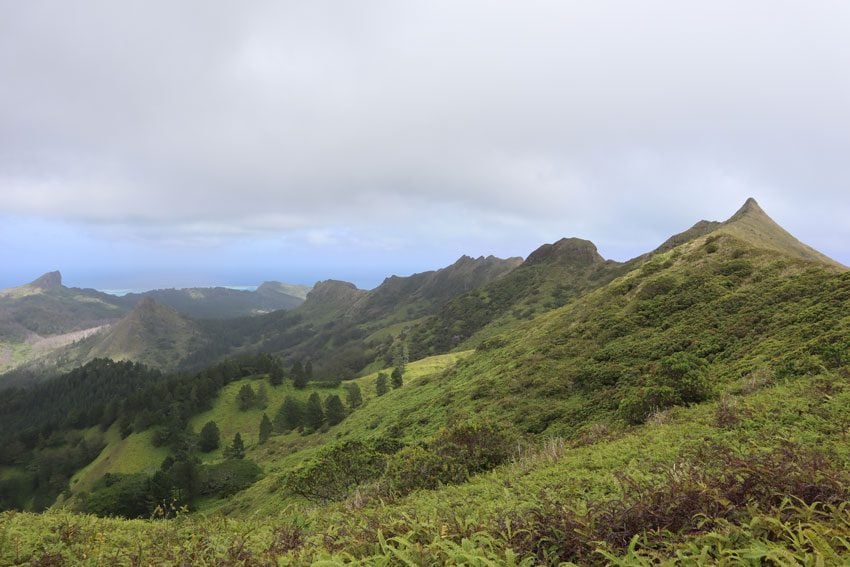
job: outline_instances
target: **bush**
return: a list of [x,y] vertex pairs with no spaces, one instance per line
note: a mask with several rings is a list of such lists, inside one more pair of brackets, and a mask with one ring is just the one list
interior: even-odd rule
[[496,424],[464,423],[456,423],[440,431],[436,438],[426,447],[413,447],[405,448],[389,458],[385,478],[389,488],[397,494],[405,494],[417,489],[432,489],[444,484],[465,482],[472,475],[492,469],[508,460],[514,448],[514,437],[507,433],[509,429]]
[[660,371],[659,376],[661,384],[673,388],[683,403],[698,403],[709,398],[711,391],[711,387],[706,376],[706,364],[704,360],[690,353],[684,352],[678,352],[664,358],[660,362]]
[[635,425],[643,423],[652,413],[680,403],[681,399],[673,388],[666,386],[647,386],[632,389],[620,402],[618,411],[621,417],[627,422]]
[[149,478],[143,474],[123,475],[106,473],[95,485],[92,491],[85,499],[83,507],[86,512],[100,516],[121,516],[127,518],[145,517],[149,514],[150,506],[148,499]]
[[228,460],[218,464],[201,466],[199,472],[200,494],[222,497],[229,496],[251,485],[260,477],[261,471],[260,467],[252,461],[243,459]]
[[284,485],[289,492],[317,502],[326,502],[345,498],[355,486],[379,477],[383,473],[386,460],[385,456],[377,451],[372,445],[361,441],[346,441],[340,444],[323,449],[315,457],[284,476]]
[[465,481],[468,476],[468,471],[452,459],[447,459],[433,451],[419,446],[405,448],[390,457],[387,464],[385,479],[389,488],[397,494],[406,494],[418,489],[434,489],[444,484],[456,483]]

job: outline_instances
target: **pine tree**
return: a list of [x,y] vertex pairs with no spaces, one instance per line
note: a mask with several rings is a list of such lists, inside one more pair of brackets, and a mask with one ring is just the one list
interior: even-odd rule
[[238,431],[234,436],[232,443],[225,451],[225,457],[232,459],[243,459],[245,456],[245,447],[240,433]]
[[220,431],[215,421],[208,421],[201,430],[199,438],[199,449],[205,453],[210,452],[218,448],[220,444]]
[[265,385],[266,384],[262,383],[258,387],[258,389],[254,401],[254,407],[261,409],[266,409],[268,405],[268,397]]
[[396,366],[392,372],[391,377],[391,383],[393,388],[396,389],[403,385],[403,372],[402,367]]
[[305,424],[314,431],[320,429],[324,421],[324,414],[320,398],[317,392],[313,392],[308,399],[307,405],[306,405],[304,418]]
[[358,384],[354,382],[350,382],[345,385],[346,393],[347,397],[347,401],[349,408],[354,409],[360,406],[363,402],[362,397],[361,390]]
[[255,394],[253,389],[250,384],[245,384],[240,389],[237,395],[238,406],[241,411],[245,411],[253,407],[255,400]]
[[305,365],[304,370],[305,377],[307,381],[311,381],[313,378],[313,365],[312,360],[308,360]]
[[304,408],[302,403],[297,399],[292,396],[287,395],[284,399],[275,417],[274,422],[275,429],[280,432],[287,431],[300,427],[304,424]]
[[329,425],[335,425],[344,420],[346,416],[345,409],[339,396],[335,394],[330,394],[325,401],[325,408],[326,418]]
[[300,361],[296,361],[293,365],[291,371],[293,379],[293,384],[295,388],[302,389],[306,386],[308,381],[307,376],[302,365]]
[[272,432],[272,424],[266,413],[263,413],[261,422],[259,428],[259,443],[263,444],[267,441],[270,436]]
[[383,372],[378,374],[376,382],[376,392],[377,396],[382,396],[387,393],[388,389],[387,379],[387,375]]
[[271,366],[269,372],[269,381],[272,386],[276,387],[282,384],[284,379],[284,374],[283,369],[278,359],[272,358]]

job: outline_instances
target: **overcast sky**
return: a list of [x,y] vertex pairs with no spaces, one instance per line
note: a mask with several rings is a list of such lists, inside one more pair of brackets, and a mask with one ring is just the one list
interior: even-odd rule
[[842,1],[493,1],[139,1],[0,1],[0,288],[19,284],[51,269],[62,269],[67,284],[105,288],[257,283],[268,278],[304,284],[335,276],[371,288],[391,273],[404,274],[448,265],[461,255],[525,256],[541,243],[572,235],[593,239],[604,256],[622,260],[646,251],[701,218],[725,220],[750,196],[797,237],[845,263],[850,261],[850,3]]

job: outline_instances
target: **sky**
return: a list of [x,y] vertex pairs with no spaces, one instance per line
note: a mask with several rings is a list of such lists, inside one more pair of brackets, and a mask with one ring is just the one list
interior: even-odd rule
[[308,284],[327,278],[345,279],[369,289],[387,277],[438,268],[466,255],[526,256],[540,244],[571,235],[591,239],[605,257],[623,260],[646,251],[700,219],[724,220],[751,196],[778,222],[806,243],[850,265],[850,3],[842,1],[724,0],[701,2],[578,0],[481,1],[237,1],[81,0],[74,2],[0,0],[0,287],[19,285],[49,270],[61,269],[68,285],[105,289],[254,284],[271,279]]

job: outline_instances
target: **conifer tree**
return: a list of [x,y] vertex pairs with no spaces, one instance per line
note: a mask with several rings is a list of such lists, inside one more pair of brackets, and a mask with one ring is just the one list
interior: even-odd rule
[[284,399],[275,417],[274,422],[275,429],[280,432],[287,431],[300,427],[304,424],[304,409],[302,404],[297,398],[287,395]]
[[330,394],[325,401],[325,416],[329,425],[335,425],[344,420],[346,416],[345,409],[339,396],[335,394]]
[[279,361],[274,357],[269,372],[269,381],[272,386],[276,387],[282,384],[284,379],[284,374],[283,369]]
[[299,359],[293,364],[291,372],[293,379],[293,384],[295,388],[302,389],[306,386],[308,380],[304,369]]
[[307,381],[311,381],[313,378],[313,365],[312,360],[308,360],[305,365],[304,370],[305,377]]
[[225,457],[232,459],[243,459],[245,456],[245,447],[240,433],[238,431],[234,436],[232,443],[225,451]]
[[387,393],[388,389],[387,379],[387,375],[383,372],[378,374],[376,382],[376,392],[377,396],[382,396]]
[[308,399],[305,411],[304,421],[306,425],[314,431],[320,429],[324,421],[324,413],[319,395],[315,392],[313,392]]
[[245,411],[254,406],[255,400],[255,393],[250,384],[245,384],[240,389],[237,395],[237,400],[240,411]]
[[258,390],[255,396],[254,402],[253,406],[262,409],[266,409],[268,405],[268,396],[264,382],[258,386]]
[[358,384],[354,382],[350,382],[345,385],[346,393],[347,397],[347,401],[349,408],[354,409],[360,406],[363,402],[362,397],[361,390]]
[[272,424],[266,413],[263,413],[259,428],[259,443],[263,444],[267,441],[270,436],[272,432]]
[[396,366],[392,372],[391,377],[391,383],[393,388],[396,389],[403,385],[403,371],[400,366]]
[[220,444],[220,431],[215,421],[210,420],[206,423],[201,430],[199,438],[199,449],[203,452],[210,452],[218,448]]

